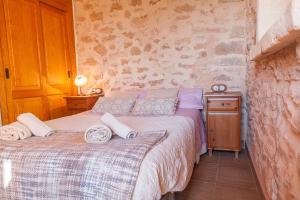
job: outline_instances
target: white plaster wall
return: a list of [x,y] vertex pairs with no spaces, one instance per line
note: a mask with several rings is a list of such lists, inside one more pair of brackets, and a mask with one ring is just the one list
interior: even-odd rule
[[258,5],[257,22],[257,41],[259,41],[267,31],[279,18],[285,11],[287,7],[291,2],[291,0],[257,0],[258,2],[257,7]]

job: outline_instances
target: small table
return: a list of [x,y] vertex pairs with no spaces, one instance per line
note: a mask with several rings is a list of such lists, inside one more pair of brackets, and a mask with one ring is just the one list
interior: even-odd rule
[[213,149],[220,150],[226,150],[235,152],[235,157],[238,158],[238,154],[241,148],[241,112],[242,92],[232,92],[218,93],[208,92],[205,93],[206,101],[206,118],[207,128],[208,144],[209,154],[211,157]]
[[89,95],[87,96],[68,96],[64,97],[66,100],[67,108],[69,112],[70,115],[76,114],[82,112],[89,110],[93,109],[92,108],[100,97],[104,95]]

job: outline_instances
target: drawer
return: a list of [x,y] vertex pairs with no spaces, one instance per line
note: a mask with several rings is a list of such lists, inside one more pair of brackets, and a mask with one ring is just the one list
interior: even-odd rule
[[68,100],[67,105],[68,109],[87,109],[87,104],[86,100],[82,100],[78,99],[79,100],[75,99],[71,99],[73,100]]
[[207,104],[208,111],[239,111],[239,98],[209,98],[207,101],[208,106]]

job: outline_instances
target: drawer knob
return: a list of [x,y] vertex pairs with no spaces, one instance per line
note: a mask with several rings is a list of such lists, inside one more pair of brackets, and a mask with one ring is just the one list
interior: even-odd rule
[[223,106],[225,106],[225,103],[220,104]]

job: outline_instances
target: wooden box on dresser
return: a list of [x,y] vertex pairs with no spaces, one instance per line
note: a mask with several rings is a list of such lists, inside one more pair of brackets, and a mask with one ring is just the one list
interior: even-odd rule
[[231,92],[219,93],[207,92],[205,94],[206,104],[206,124],[207,128],[208,144],[209,154],[212,155],[212,150],[226,150],[235,152],[235,157],[238,158],[238,154],[241,148],[241,134],[240,130],[241,118],[241,106],[242,96],[241,92]]
[[67,106],[68,114],[71,115],[86,111],[91,110],[99,98],[101,98],[101,95],[92,95],[88,96],[67,96],[65,97],[67,104]]

